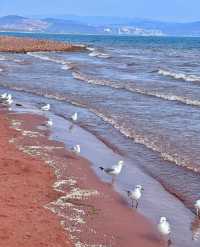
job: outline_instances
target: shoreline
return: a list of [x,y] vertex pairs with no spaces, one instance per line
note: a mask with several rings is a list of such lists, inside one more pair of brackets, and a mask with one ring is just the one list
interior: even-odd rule
[[[46,165],[51,160],[51,166],[53,166],[57,177],[57,181],[52,181],[52,176],[48,183],[48,188],[53,185],[58,194],[52,189],[51,194],[53,193],[54,197],[44,204],[45,207],[56,213],[61,222],[71,238],[75,238],[75,243],[68,246],[91,246],[95,244],[98,246],[111,246],[122,247],[120,246],[132,247],[133,243],[141,247],[162,246],[160,239],[154,226],[144,217],[127,206],[118,193],[114,191],[112,187],[108,184],[101,182],[92,170],[86,159],[78,157],[66,150],[62,144],[54,141],[47,140],[48,134],[47,130],[38,131],[37,126],[44,123],[44,118],[36,115],[9,113],[9,116],[5,113],[0,113],[0,118],[4,119],[8,116],[9,122],[16,123],[12,126],[16,129],[6,132],[5,138],[8,140],[8,135],[17,147],[23,151],[29,164],[33,161],[42,163],[39,150],[36,146],[45,147],[46,151],[42,153],[46,160]],[[66,233],[63,232],[63,228],[59,228],[60,234],[64,238]],[[47,166],[41,165],[46,171],[51,169]],[[59,224],[58,220],[50,225]],[[27,120],[31,120],[31,124],[27,124]],[[7,129],[5,121],[3,127]],[[36,150],[29,149],[34,146]],[[35,169],[34,164],[31,169]],[[51,215],[51,211],[46,212]],[[18,152],[24,156],[20,151],[15,151]],[[14,144],[8,144],[9,147]]]
[[21,38],[13,36],[0,36],[0,52],[22,53],[33,52],[52,52],[50,51],[59,52],[69,52],[76,51],[85,50],[85,46],[81,45],[78,45],[67,43],[55,41],[44,40],[29,38],[25,37]]

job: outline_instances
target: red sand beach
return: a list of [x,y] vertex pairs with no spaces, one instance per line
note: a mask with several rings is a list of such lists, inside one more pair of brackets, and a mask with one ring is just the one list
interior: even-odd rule
[[[76,156],[65,149],[63,144],[48,140],[48,132],[45,130],[38,130],[37,126],[45,122],[44,118],[28,114],[19,115],[1,110],[0,115],[0,125],[1,141],[0,156],[1,160],[0,173],[1,178],[0,195],[0,217],[1,221],[0,234],[0,246],[4,247],[43,246],[61,247],[74,246],[88,246],[139,247],[155,247],[164,246],[161,242],[155,227],[149,221],[134,210],[130,209],[122,199],[113,189],[111,185],[101,182],[93,172],[87,160]],[[47,160],[54,160],[64,173],[57,175],[57,179],[54,174],[54,170],[50,168],[44,160],[44,156]],[[62,191],[62,184],[66,186],[65,190],[69,193],[56,192],[52,186],[55,185],[56,179],[61,181],[56,190]],[[43,152],[32,152],[36,146],[43,148]],[[53,205],[59,201],[62,207],[53,210]],[[67,230],[66,232],[59,222],[66,218],[64,225]],[[61,182],[68,181],[70,177],[71,184]],[[68,204],[72,205],[70,209],[66,208]],[[73,212],[79,213],[79,219]],[[70,232],[73,226],[76,230]],[[74,236],[72,241],[69,240],[72,235]],[[75,192],[85,191],[83,193],[74,193]],[[50,211],[57,212],[54,214]]]
[[34,246],[50,246],[54,247],[59,246],[71,246],[56,217],[49,211],[44,209],[44,205],[50,201],[55,199],[58,195],[52,190],[51,185],[54,179],[53,173],[48,167],[43,165],[41,161],[29,157],[16,149],[14,145],[8,143],[10,138],[16,136],[16,132],[10,129],[6,115],[2,112],[0,115],[0,131],[1,135],[0,150],[1,165],[0,168],[0,217],[1,221],[0,234],[0,246],[5,247]]

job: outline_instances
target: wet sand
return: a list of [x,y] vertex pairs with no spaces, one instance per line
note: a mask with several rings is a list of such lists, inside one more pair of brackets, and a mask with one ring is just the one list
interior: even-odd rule
[[37,52],[57,51],[78,51],[85,48],[83,47],[85,46],[77,45],[70,44],[68,43],[60,42],[45,40],[40,40],[28,38],[21,38],[6,36],[0,36],[0,52],[9,52],[18,53]]
[[[0,117],[1,144],[0,155],[2,162],[1,168],[0,207],[1,226],[0,231],[1,246],[80,246],[113,246],[120,247],[124,246],[129,247],[137,246],[144,247],[162,246],[161,242],[155,227],[146,219],[134,210],[130,209],[119,195],[115,192],[110,184],[102,183],[93,172],[88,163],[88,161],[67,151],[62,143],[51,141],[47,139],[49,132],[44,128],[38,130],[38,125],[43,126],[45,120],[43,117],[27,114],[17,114],[11,113],[7,114],[1,110]],[[46,163],[50,164],[54,169],[50,168]],[[69,239],[73,236],[72,244]],[[56,176],[52,175],[55,171]],[[59,223],[61,220],[62,226]]]

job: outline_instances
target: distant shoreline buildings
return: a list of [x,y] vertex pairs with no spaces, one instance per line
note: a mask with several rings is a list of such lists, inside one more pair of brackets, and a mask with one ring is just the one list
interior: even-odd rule
[[145,29],[136,27],[128,26],[121,26],[123,27],[115,28],[108,28],[108,27],[104,29],[104,32],[108,34],[128,35],[139,36],[165,36],[165,35],[161,30],[151,29]]

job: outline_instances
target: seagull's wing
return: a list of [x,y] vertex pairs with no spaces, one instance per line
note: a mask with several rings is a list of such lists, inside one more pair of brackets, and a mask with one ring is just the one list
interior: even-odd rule
[[117,165],[113,165],[110,169],[111,169],[115,170],[118,166]]
[[166,222],[166,225],[169,233],[171,233],[171,229],[170,224],[169,222]]
[[115,171],[115,169],[113,168],[106,168],[103,170],[107,173],[111,173]]

